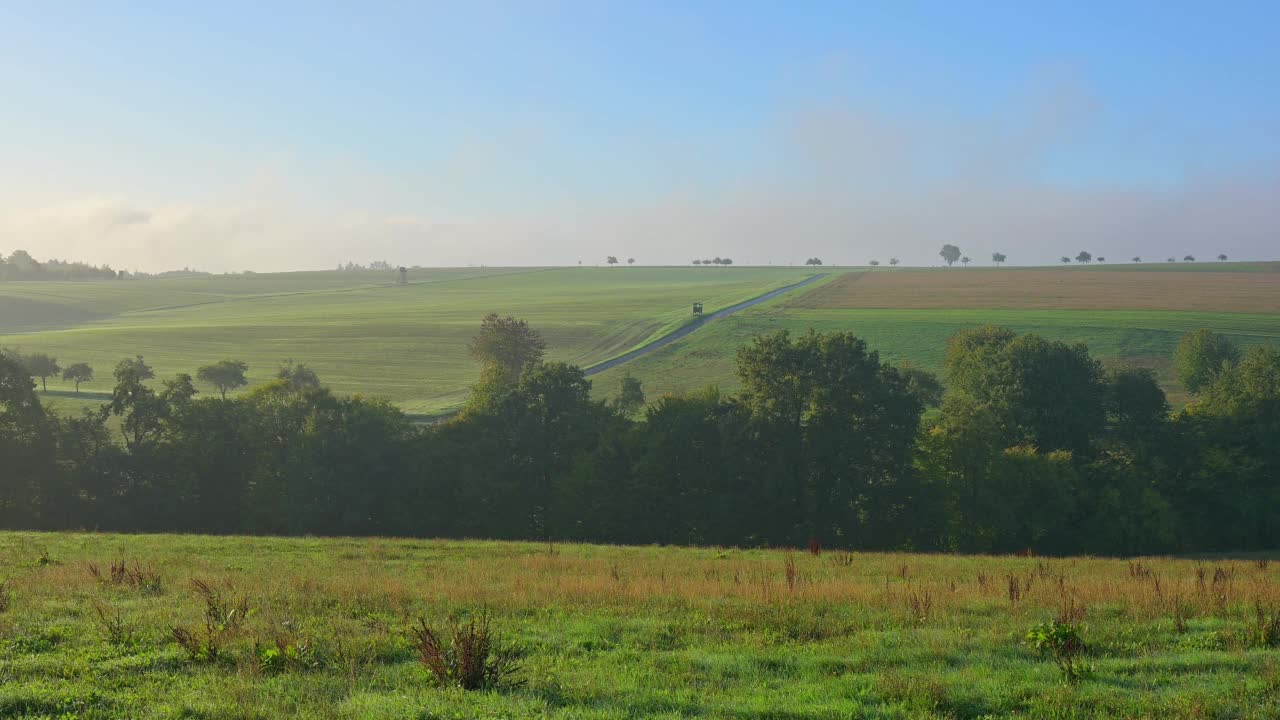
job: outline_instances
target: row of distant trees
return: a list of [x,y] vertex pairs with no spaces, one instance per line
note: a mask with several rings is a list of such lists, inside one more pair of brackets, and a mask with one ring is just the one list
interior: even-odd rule
[[[74,382],[76,394],[80,392],[80,386],[95,380],[95,370],[89,363],[78,362],[62,367],[56,357],[43,352],[25,354],[15,350],[0,349],[31,377],[40,379],[42,391],[48,393],[47,379],[61,377],[64,382]],[[225,400],[227,393],[247,386],[249,365],[241,360],[225,359],[198,368],[196,378],[201,382],[213,387]],[[306,365],[287,360],[277,372],[276,377],[304,386],[319,386],[318,375]],[[134,358],[124,361],[141,380],[151,380],[156,376],[153,369],[141,354]]]
[[293,365],[281,377],[233,396],[202,397],[188,374],[159,380],[139,357],[124,360],[113,369],[114,390],[98,412],[66,417],[44,410],[27,369],[9,353],[0,353],[0,527],[290,534],[393,535],[787,547],[819,546],[923,551],[1129,554],[1274,549],[1280,537],[1280,349],[1239,346],[1206,330],[1182,338],[1171,364],[1193,401],[1174,414],[1151,369],[1104,365],[1084,347],[997,327],[968,328],[948,340],[941,378],[918,368],[888,363],[852,333],[766,334],[738,348],[738,395],[710,389],[648,401],[638,380],[626,377],[613,402],[592,400],[592,383],[577,366],[546,361],[543,337],[521,319],[486,316],[470,348],[481,369],[463,413],[445,422],[419,427],[386,400],[336,396]]
[[692,262],[693,265],[706,265],[729,266],[733,264],[733,260],[729,258],[716,257],[711,259],[694,259]]
[[384,260],[375,260],[366,265],[362,265],[351,261],[338,265],[336,270],[343,271],[364,271],[368,270],[379,271],[387,271],[396,270],[398,266],[392,264]]
[[[1092,254],[1087,251],[1082,251],[1075,256],[1074,261],[1081,264],[1089,264],[1096,258]],[[1195,256],[1188,254],[1182,258],[1183,262],[1196,262]],[[1062,256],[1059,261],[1064,264],[1072,263],[1072,258],[1067,256]],[[1217,256],[1218,261],[1223,262],[1228,261],[1228,256],[1224,253]],[[1134,256],[1131,262],[1138,263],[1144,262],[1142,256]],[[1106,263],[1106,256],[1098,256],[1096,260],[1101,263]],[[1177,262],[1176,258],[1170,257],[1165,260],[1170,263]]]
[[[949,267],[958,261],[966,266],[972,261],[970,257],[964,255],[958,246],[951,244],[944,244],[939,254]],[[1075,256],[1074,261],[1081,264],[1089,264],[1095,260],[1094,255],[1087,251],[1081,251]],[[992,262],[1001,266],[1008,258],[1004,253],[994,252],[991,256]],[[1183,257],[1183,262],[1195,262],[1196,258],[1189,254]],[[1068,256],[1061,256],[1060,261],[1064,264],[1071,263],[1073,259]],[[1217,259],[1221,262],[1228,260],[1228,256],[1224,253],[1218,255]],[[1140,264],[1143,260],[1141,256],[1132,257],[1132,262]],[[1095,259],[1102,264],[1106,262],[1106,256],[1099,256]],[[1166,261],[1171,263],[1176,262],[1175,257],[1169,257]],[[873,260],[872,265],[877,264]]]

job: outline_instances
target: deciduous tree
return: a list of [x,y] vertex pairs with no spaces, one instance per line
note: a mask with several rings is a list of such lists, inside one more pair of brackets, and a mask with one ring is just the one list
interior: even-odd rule
[[64,381],[74,381],[76,393],[79,393],[81,383],[93,381],[94,376],[94,372],[91,366],[84,362],[72,364],[63,371],[62,376]]
[[246,377],[248,366],[244,361],[225,359],[215,363],[199,367],[197,377],[200,381],[213,385],[220,393],[223,400],[225,400],[227,391],[237,389],[248,384]]
[[952,266],[957,261],[961,258],[962,254],[960,249],[956,246],[951,244],[944,244],[941,249],[939,254],[947,264],[948,266]]
[[42,392],[47,392],[47,377],[56,376],[63,370],[58,364],[56,358],[44,353],[33,353],[25,357],[25,364],[31,376],[41,378]]

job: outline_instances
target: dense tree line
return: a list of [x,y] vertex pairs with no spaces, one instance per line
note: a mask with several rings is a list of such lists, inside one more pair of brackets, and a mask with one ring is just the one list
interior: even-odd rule
[[118,278],[118,272],[105,265],[101,267],[79,262],[70,262],[55,260],[39,262],[24,250],[15,250],[7,258],[0,252],[0,281],[25,280],[113,280]]
[[53,259],[42,262],[36,260],[25,250],[15,250],[7,257],[0,251],[0,281],[70,281],[136,279],[170,277],[204,276],[210,274],[186,269],[157,273],[132,272],[124,270],[115,271],[108,265],[97,266],[86,263]]
[[[638,380],[627,377],[617,401],[595,402],[581,368],[544,360],[543,340],[525,322],[488,316],[471,347],[483,367],[464,412],[447,422],[420,427],[387,401],[336,396],[304,365],[287,364],[274,381],[233,397],[201,395],[186,374],[155,383],[142,358],[123,360],[113,371],[114,391],[102,410],[68,418],[42,409],[29,370],[10,355],[0,354],[0,516],[3,527],[242,533],[390,535],[583,540],[607,542],[839,547],[977,552],[1136,553],[1274,548],[1280,541],[1280,351],[1267,348],[1240,349],[1212,332],[1193,333],[1181,343],[1174,364],[1195,400],[1175,415],[1150,369],[1104,366],[1084,348],[992,326],[967,330],[948,341],[943,380],[919,369],[888,364],[851,333],[766,334],[738,350],[737,369],[743,390],[735,396],[710,389],[646,402]],[[205,381],[220,391],[241,385],[243,366],[227,361],[210,366]]]

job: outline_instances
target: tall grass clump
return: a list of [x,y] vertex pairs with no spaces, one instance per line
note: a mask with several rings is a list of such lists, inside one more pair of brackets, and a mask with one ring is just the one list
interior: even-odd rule
[[203,580],[197,579],[191,581],[197,594],[203,601],[204,625],[191,628],[178,626],[173,628],[171,633],[176,643],[185,650],[193,662],[216,662],[223,658],[225,642],[237,632],[252,613],[247,597],[243,596],[235,597],[230,590],[224,591]]
[[1280,613],[1274,609],[1266,609],[1260,600],[1255,600],[1253,622],[1246,624],[1245,635],[1246,645],[1259,648],[1271,648],[1280,647]]
[[147,594],[158,595],[163,592],[163,584],[162,577],[153,568],[136,563],[130,568],[124,559],[111,562],[105,574],[96,563],[88,563],[88,572],[98,583],[132,587],[140,590]]
[[525,684],[518,676],[521,670],[520,650],[517,646],[504,643],[494,632],[488,615],[484,614],[465,623],[455,624],[443,633],[438,633],[420,618],[418,625],[410,627],[410,637],[419,655],[419,659],[437,685],[444,687],[456,687],[466,690],[493,690],[514,688]]

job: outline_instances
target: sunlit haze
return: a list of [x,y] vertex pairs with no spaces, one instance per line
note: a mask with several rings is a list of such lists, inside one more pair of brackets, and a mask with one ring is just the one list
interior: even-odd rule
[[460,3],[62,3],[9,3],[0,19],[0,249],[150,271],[188,266],[209,271],[324,269],[349,260],[426,266],[596,264],[610,254],[635,257],[639,264],[686,264],[695,256],[730,255],[737,264],[799,264],[812,255],[842,265],[899,257],[906,264],[937,265],[939,245],[954,242],[979,261],[1003,251],[1011,264],[1046,264],[1084,249],[1111,256],[1273,258],[1280,243],[1280,7],[1274,3],[1069,3],[1051,11],[1039,3]]

